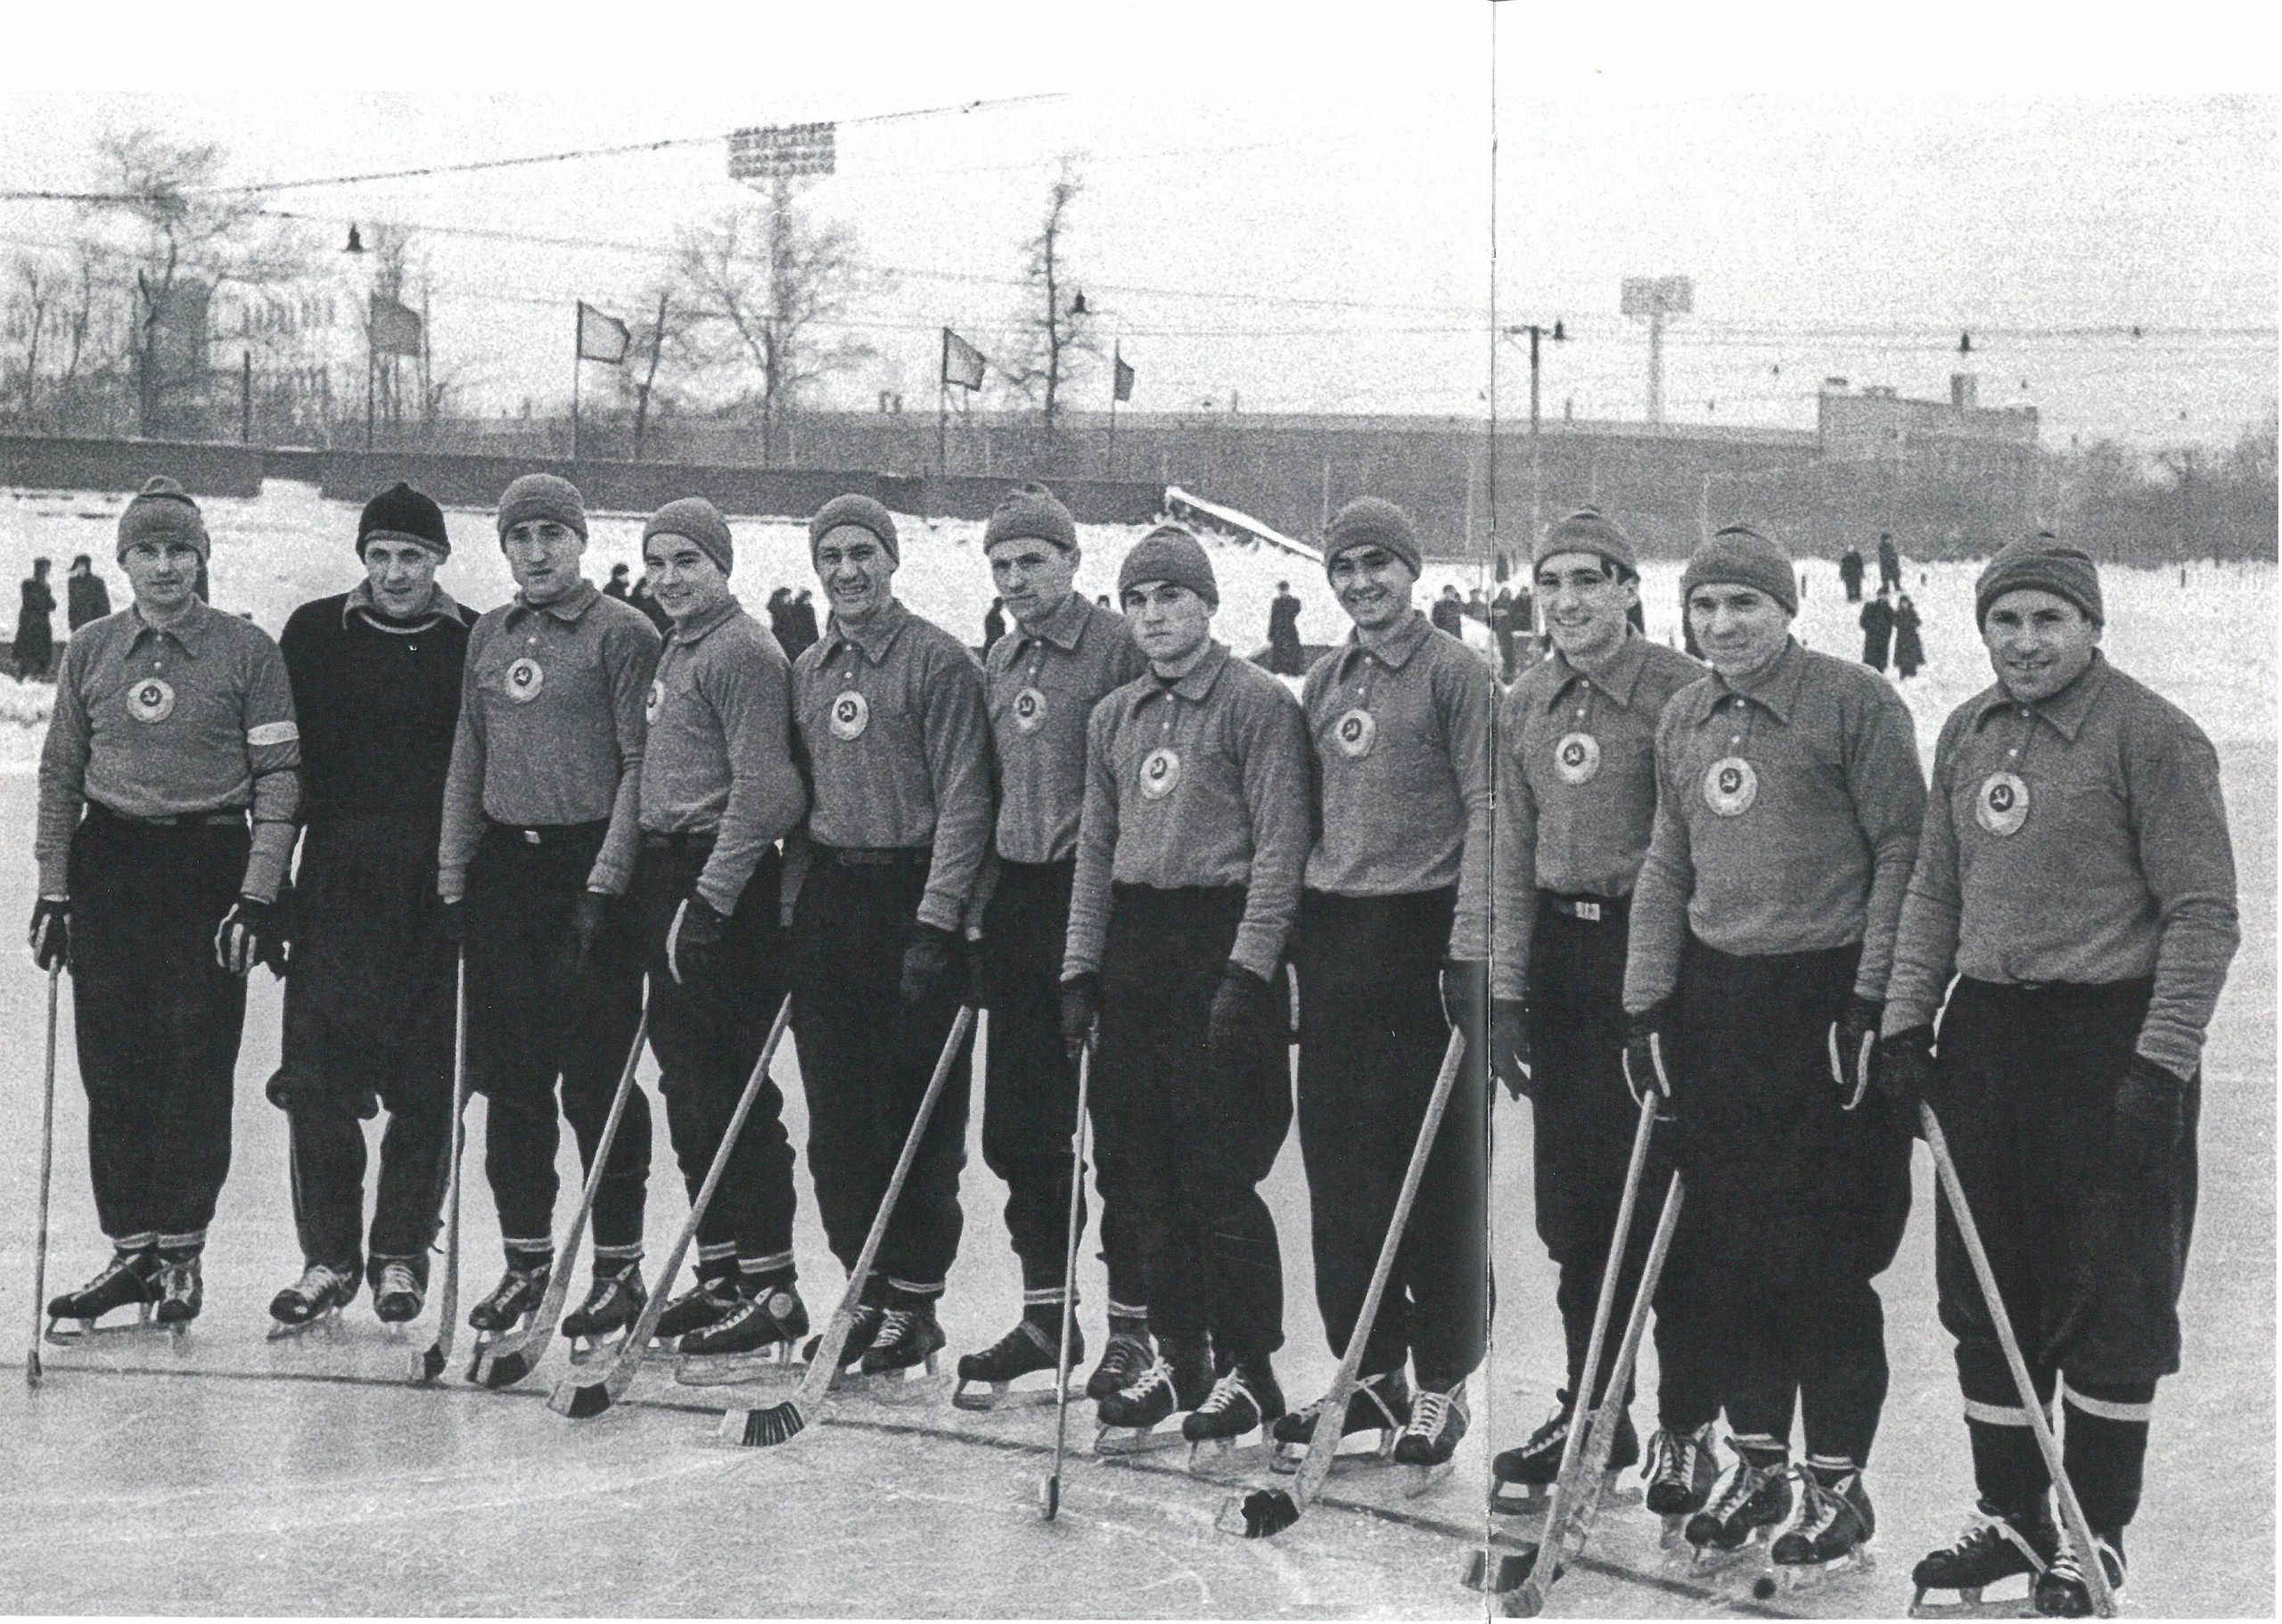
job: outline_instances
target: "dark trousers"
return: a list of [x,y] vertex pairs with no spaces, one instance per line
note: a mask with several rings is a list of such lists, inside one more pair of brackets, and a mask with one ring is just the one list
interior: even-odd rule
[[[2042,1401],[2064,1381],[2065,1465],[2092,1522],[2120,1528],[2136,1513],[2154,1384],[2180,1366],[2178,1311],[2196,1203],[2199,1075],[2186,1092],[2186,1130],[2170,1165],[2143,1176],[2121,1166],[2114,1152],[2114,1088],[2133,1052],[2152,992],[2150,980],[2100,985],[1999,986],[1960,979],[1952,993],[1940,1029],[1941,1122],[2010,1321]],[[2041,1497],[2048,1478],[2026,1423],[2021,1404],[1950,1208],[1943,1201],[1937,1214],[1936,1263],[1941,1321],[1952,1334],[1982,1494],[2005,1507]]]
[[[1004,1218],[1021,1265],[1025,1295],[1058,1300],[1063,1280],[1072,1164],[1071,1148],[1077,1086],[1076,1067],[1065,1054],[1060,1027],[1059,988],[1075,859],[1039,865],[999,862],[997,886],[986,909],[982,948],[991,1003],[982,1142],[985,1162],[1009,1187]],[[1147,1296],[1139,1249],[1124,1213],[1104,1196],[1101,1227],[1112,1312],[1145,1313]],[[1099,1120],[1098,1096],[1088,1113]]]
[[[671,1142],[687,1193],[694,1202],[763,1047],[784,992],[784,943],[779,920],[781,865],[774,847],[766,851],[741,895],[706,973],[687,986],[675,981],[666,956],[676,913],[690,896],[713,847],[710,837],[645,836],[631,888],[641,931],[650,994],[650,1047],[657,1059]],[[732,1273],[737,1259],[775,1274],[791,1270],[794,1203],[792,1150],[783,1120],[784,1097],[772,1078],[763,1079],[696,1234],[702,1275]]]
[[[587,1174],[642,1015],[643,980],[637,933],[628,907],[617,904],[584,978],[566,985],[558,965],[570,935],[572,915],[607,827],[598,823],[536,832],[488,826],[469,870],[465,934],[471,1085],[488,1098],[486,1163],[508,1249],[551,1247],[559,1137],[555,1083],[562,1079],[561,1111],[570,1121]],[[648,1099],[637,1086],[632,1089],[595,1200],[592,1220],[596,1256],[638,1256],[652,1138]]]
[[1788,1442],[1794,1409],[1802,1410],[1809,1455],[1866,1464],[1888,1386],[1882,1305],[1871,1281],[1892,1262],[1906,1224],[1910,1198],[1909,1125],[1875,1089],[1846,1112],[1828,1069],[1828,1027],[1843,1012],[1859,964],[1859,945],[1818,952],[1743,957],[1723,954],[1691,938],[1684,956],[1679,990],[1679,1161],[1690,1221],[1697,1221],[1725,1405],[1736,1432]]
[[[809,1116],[809,1160],[828,1243],[843,1267],[853,1269],[959,1008],[964,988],[955,984],[927,1002],[907,1005],[900,997],[901,962],[931,866],[929,850],[843,853],[818,846],[797,896],[791,946],[793,1021]],[[959,1243],[963,1222],[957,1197],[968,1111],[972,1040],[961,1045],[882,1241],[867,1288],[877,1301],[939,1296]]]
[[70,864],[75,1031],[83,1085],[87,1095],[90,1170],[100,1223],[113,1243],[188,1252],[201,1247],[230,1164],[234,1074],[244,1016],[245,982],[217,966],[214,937],[242,882],[250,840],[242,824],[164,826],[134,824],[92,805],[74,837]]
[[[1567,1363],[1565,1392],[1579,1394],[1601,1281],[1613,1240],[1639,1112],[1624,1079],[1621,992],[1629,936],[1629,906],[1624,899],[1605,899],[1599,921],[1579,920],[1541,894],[1529,968],[1533,1062],[1533,1155],[1538,1230],[1559,1271],[1556,1300],[1563,1321]],[[1700,1253],[1701,1210],[1690,1191],[1654,1296],[1659,1424],[1669,1431],[1692,1431],[1719,1415],[1721,1397],[1709,1340],[1715,1310],[1706,1300]],[[1678,1156],[1678,1135],[1669,1123],[1653,1131],[1621,1271],[1602,1366],[1587,1402],[1597,1404],[1613,1363],[1615,1342],[1638,1286]]]
[[[355,1272],[365,1263],[424,1259],[436,1237],[447,1172],[457,949],[444,930],[436,887],[437,831],[426,821],[362,816],[311,827],[306,833],[295,883],[291,959],[285,989],[281,1065],[267,1087],[270,1099],[289,1113],[289,1169],[296,1226],[305,1259]],[[361,1123],[383,1105],[388,1111],[367,1255],[361,1243],[366,1147]]]
[[[1209,1332],[1219,1367],[1274,1352],[1283,1343],[1281,1260],[1274,1221],[1255,1186],[1269,1171],[1290,1126],[1293,1106],[1285,1043],[1262,1039],[1252,1053],[1225,1055],[1217,1065],[1208,1052],[1209,1015],[1244,909],[1242,888],[1160,889],[1115,885],[1103,964],[1099,1177],[1106,1202],[1124,1206],[1140,1239],[1152,1330],[1158,1337],[1198,1341]],[[1288,982],[1278,974],[1276,997],[1288,1001]]]
[[[1452,1030],[1442,1008],[1439,983],[1456,901],[1456,887],[1402,896],[1357,898],[1304,892],[1293,950],[1301,1018],[1296,1113],[1309,1195],[1317,1301],[1333,1353],[1343,1357],[1359,1316]],[[1365,1375],[1399,1369],[1413,1357],[1421,1386],[1445,1390],[1474,1371],[1485,1350],[1487,1290],[1486,1095],[1482,1056],[1467,1055],[1455,1083],[1361,1360]]]

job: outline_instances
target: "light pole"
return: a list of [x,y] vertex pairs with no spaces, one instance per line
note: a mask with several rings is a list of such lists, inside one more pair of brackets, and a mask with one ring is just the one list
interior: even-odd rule
[[1531,509],[1530,551],[1533,551],[1541,532],[1542,487],[1540,446],[1540,341],[1566,342],[1564,324],[1557,319],[1549,328],[1538,324],[1517,324],[1505,328],[1506,336],[1517,339],[1526,336],[1529,359],[1529,396]]

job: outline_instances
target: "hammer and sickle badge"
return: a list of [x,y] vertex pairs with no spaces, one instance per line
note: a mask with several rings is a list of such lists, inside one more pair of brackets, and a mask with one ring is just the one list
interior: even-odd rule
[[1572,785],[1584,783],[1595,777],[1601,763],[1602,752],[1597,738],[1589,734],[1576,732],[1563,736],[1555,746],[1555,767],[1561,781]]
[[1705,771],[1702,783],[1702,791],[1707,806],[1717,815],[1727,818],[1742,815],[1755,803],[1758,787],[1756,773],[1751,763],[1740,757],[1728,756],[1713,762]]
[[828,725],[833,736],[843,741],[852,741],[864,734],[868,723],[868,704],[862,693],[848,689],[837,695],[832,702]]
[[1349,759],[1359,759],[1369,754],[1375,736],[1375,718],[1365,709],[1354,708],[1342,714],[1334,725],[1334,735],[1341,752]]
[[2011,837],[2023,826],[2030,809],[2030,794],[2025,782],[2013,773],[1999,771],[1984,779],[1975,797],[1975,819],[1986,832],[1999,837]]
[[1047,714],[1047,701],[1042,692],[1034,686],[1027,686],[1019,692],[1014,700],[1012,708],[1014,718],[1018,730],[1026,734],[1034,732],[1042,725]]
[[653,681],[645,699],[644,709],[646,721],[654,723],[663,706],[665,691],[662,679],[659,678]]
[[511,664],[506,672],[506,693],[511,701],[519,703],[526,703],[536,698],[544,687],[545,671],[536,660],[525,655]]
[[138,723],[153,724],[163,722],[172,714],[176,701],[176,693],[168,683],[158,677],[148,677],[135,683],[127,693],[127,709],[129,716]]
[[1170,746],[1160,746],[1145,758],[1141,767],[1139,789],[1144,798],[1150,800],[1162,800],[1174,790],[1181,777],[1181,762],[1178,754]]

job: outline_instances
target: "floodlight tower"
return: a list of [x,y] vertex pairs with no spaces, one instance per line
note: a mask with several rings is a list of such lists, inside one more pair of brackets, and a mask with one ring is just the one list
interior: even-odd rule
[[1621,313],[1628,316],[1644,318],[1648,322],[1650,344],[1647,404],[1647,422],[1661,424],[1663,421],[1662,336],[1666,318],[1691,313],[1693,309],[1693,279],[1685,276],[1669,275],[1659,277],[1626,277],[1621,286]]

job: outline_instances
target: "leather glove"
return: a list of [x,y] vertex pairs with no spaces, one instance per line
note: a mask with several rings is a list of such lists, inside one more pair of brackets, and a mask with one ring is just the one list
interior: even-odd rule
[[2184,1129],[2186,1082],[2165,1068],[2135,1052],[2115,1086],[2114,1139],[2116,1160],[2130,1174],[2143,1177],[2157,1174],[2170,1162]]
[[1490,1052],[1495,1072],[1513,1099],[1533,1098],[1532,1054],[1529,1012],[1525,1001],[1515,999],[1498,999],[1492,1004]]
[[1627,1084],[1637,1107],[1653,1094],[1658,1098],[1657,1120],[1669,1121],[1674,1119],[1672,1086],[1667,1053],[1673,1000],[1668,997],[1647,1008],[1627,1016],[1623,1065]]
[[1884,1005],[1852,993],[1839,1018],[1827,1029],[1831,1077],[1839,1092],[1842,1109],[1851,1112],[1859,1103],[1872,1077],[1879,1027],[1884,1013]]
[[1935,1098],[1936,1077],[1933,1057],[1934,1034],[1931,1026],[1920,1025],[1878,1041],[1874,1071],[1876,1087],[1891,1110],[1904,1117],[1915,1136],[1924,1136],[1918,1105],[1922,1102],[1940,1103]]
[[574,908],[568,934],[555,965],[559,980],[568,987],[584,980],[591,968],[598,944],[609,924],[615,899],[609,894],[589,889],[582,891]]
[[1096,973],[1086,972],[1069,978],[1060,984],[1060,1025],[1066,1054],[1073,1062],[1086,1045],[1096,1037],[1100,997],[1100,978]]
[[242,977],[257,964],[267,965],[274,976],[283,978],[286,961],[286,946],[279,912],[275,904],[241,895],[218,926],[215,947],[217,964],[228,973]]
[[1244,1054],[1252,1045],[1280,1046],[1287,1030],[1288,1014],[1277,1008],[1276,988],[1249,969],[1231,962],[1227,966],[1211,1007],[1208,1029],[1208,1051],[1215,1060],[1234,1060]]
[[924,923],[915,922],[910,931],[901,967],[900,997],[906,1005],[924,1004],[959,984],[958,940],[954,932]]
[[1440,989],[1443,1011],[1449,1022],[1465,1034],[1468,1061],[1478,1064],[1489,1046],[1485,1028],[1488,1011],[1488,964],[1482,960],[1444,959],[1440,974]]
[[68,962],[70,944],[70,905],[68,899],[44,897],[37,899],[27,937],[36,964],[44,972],[53,971],[56,966]]
[[677,985],[695,988],[708,979],[723,938],[726,921],[702,895],[694,891],[677,908],[666,944],[667,966]]

